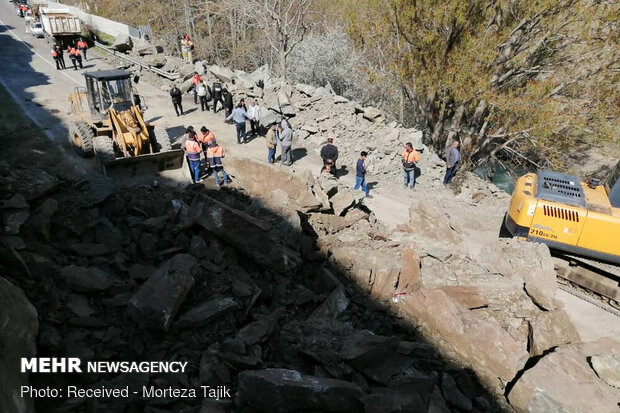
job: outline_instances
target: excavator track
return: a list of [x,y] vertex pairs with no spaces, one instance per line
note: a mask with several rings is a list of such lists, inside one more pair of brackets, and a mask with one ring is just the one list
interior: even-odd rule
[[554,256],[554,264],[559,281],[558,287],[563,290],[608,312],[620,317],[620,267],[610,264],[578,256],[556,253]]

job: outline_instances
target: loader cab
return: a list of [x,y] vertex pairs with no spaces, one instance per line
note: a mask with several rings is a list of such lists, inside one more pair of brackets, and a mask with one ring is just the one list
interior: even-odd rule
[[113,108],[120,112],[130,109],[132,105],[132,87],[130,77],[130,73],[122,70],[103,70],[105,71],[85,72],[84,74],[86,82],[86,86],[88,102],[91,113],[100,117],[106,116],[108,110]]

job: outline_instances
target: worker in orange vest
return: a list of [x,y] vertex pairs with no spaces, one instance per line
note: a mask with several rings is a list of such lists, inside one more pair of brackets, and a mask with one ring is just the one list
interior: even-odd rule
[[415,178],[416,164],[419,160],[419,154],[413,147],[411,142],[407,142],[405,146],[405,151],[401,154],[402,158],[403,174],[404,187],[407,188],[413,189],[415,185]]
[[78,48],[73,48],[74,55],[76,60],[79,65],[80,69],[83,69],[82,59],[82,55],[80,49]]
[[[215,180],[216,186],[220,187],[228,181],[228,177],[224,169],[223,165],[222,160],[225,156],[225,152],[223,148],[218,144],[216,140],[212,140],[208,149],[207,150],[207,160],[210,167],[213,171],[213,173]],[[222,174],[222,181],[220,181],[219,172],[223,173]]]
[[76,48],[75,50],[72,46],[68,46],[67,48],[67,52],[75,70],[77,71],[77,58],[75,52]]
[[198,103],[197,94],[198,85],[202,82],[202,79],[200,75],[196,72],[192,78],[193,90],[194,101],[196,105]]
[[202,147],[197,140],[197,136],[195,132],[191,131],[188,134],[188,138],[185,142],[184,147],[188,161],[190,170],[192,174],[193,183],[199,182],[200,178],[200,155],[202,151]]
[[208,129],[204,126],[202,126],[200,130],[201,134],[198,137],[198,141],[202,144],[204,152],[205,152],[205,158],[206,156],[206,152],[208,148],[210,143],[215,140],[215,136],[213,132]]
[[87,56],[86,51],[87,53],[88,46],[87,42],[82,39],[79,39],[77,43],[77,47],[81,52],[83,56],[84,60],[87,60]]
[[59,55],[57,50],[55,46],[53,46],[51,50],[51,54],[56,64],[56,66],[57,70],[61,70],[62,67],[61,66],[59,59]]

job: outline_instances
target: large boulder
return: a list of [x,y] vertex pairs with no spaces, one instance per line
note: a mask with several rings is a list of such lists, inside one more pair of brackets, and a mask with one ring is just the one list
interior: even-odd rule
[[153,45],[146,43],[142,44],[139,44],[134,46],[134,50],[139,56],[143,56],[152,55],[163,53],[163,48],[160,46]]
[[207,73],[207,66],[206,61],[196,61],[194,64],[194,71],[200,75],[203,76]]
[[605,353],[620,354],[620,342],[609,338],[605,338],[595,342],[570,344],[558,347],[552,352],[544,356],[531,368],[523,373],[508,395],[509,402],[518,413],[550,411],[584,413],[594,412],[607,413],[617,412],[620,398],[620,389],[610,386],[598,376],[589,361],[593,356]]
[[111,287],[114,282],[113,276],[109,273],[103,270],[93,267],[83,267],[74,265],[70,265],[62,268],[59,272],[59,278],[63,280],[69,289],[82,292],[92,292],[103,291]]
[[168,331],[181,305],[185,300],[188,293],[194,284],[194,274],[198,264],[195,258],[188,254],[178,254],[167,261],[155,271],[130,300],[128,306],[128,315],[144,328],[163,331]]
[[225,67],[221,67],[217,65],[210,65],[209,68],[210,73],[214,75],[216,78],[225,83],[230,83],[235,77],[235,73],[230,69]]
[[126,52],[132,49],[133,45],[133,42],[130,36],[125,34],[119,34],[116,38],[114,42],[110,47],[115,50],[121,52]]
[[529,320],[530,329],[530,352],[532,356],[542,355],[546,351],[550,349],[561,345],[580,341],[579,334],[564,310],[557,310],[553,311],[542,312],[536,315]]
[[383,112],[380,110],[376,108],[372,107],[366,107],[365,109],[364,107],[363,117],[368,120],[372,122],[377,122],[383,119]]
[[145,64],[158,68],[161,68],[165,66],[167,61],[166,57],[162,54],[151,54],[144,56],[142,59]]
[[184,65],[179,66],[177,70],[181,80],[186,80],[193,76],[195,72],[195,67],[193,64],[189,63],[182,64]]
[[596,373],[603,381],[609,385],[620,389],[620,354],[599,354],[591,357],[590,361],[592,366]]
[[238,184],[252,196],[260,199],[269,207],[276,210],[289,209],[294,209],[304,212],[315,211],[323,208],[323,203],[317,193],[322,191],[317,182],[314,186],[311,176],[299,176],[272,166],[265,163],[249,159],[239,159],[228,159],[226,166],[228,171],[235,177]]
[[416,291],[420,286],[420,276],[419,259],[416,248],[411,244],[402,249],[398,249],[391,246],[381,247],[380,243],[367,243],[360,241],[343,244],[337,244],[330,249],[334,263],[343,269],[363,289],[376,299],[386,302],[402,295]]
[[250,79],[257,85],[261,84],[265,84],[270,80],[270,76],[268,67],[267,65],[263,65],[250,74],[249,75]]
[[343,412],[358,413],[363,411],[363,406],[361,400],[363,393],[359,386],[353,383],[334,379],[303,375],[297,371],[284,369],[267,369],[254,371],[244,371],[239,374],[238,402],[241,406],[248,405],[261,411],[277,413],[290,413],[310,410],[326,412]]
[[557,279],[554,265],[547,246],[539,243],[525,243],[515,239],[499,239],[487,245],[478,253],[477,262],[491,273],[498,273],[505,277],[521,277],[525,282],[525,289],[533,301],[539,306],[548,310],[552,310],[556,307],[554,301],[557,289]]
[[272,227],[267,223],[228,206],[207,196],[203,195],[195,198],[191,206],[191,212],[193,221],[224,241],[233,246],[241,253],[246,254],[258,264],[281,274],[289,275],[296,272],[301,263],[301,258],[298,253],[281,244],[276,236],[281,234],[272,235],[270,231]]
[[235,83],[239,86],[248,90],[253,88],[256,84],[251,75],[241,71],[236,71],[235,74]]
[[0,355],[0,404],[3,413],[26,413],[34,411],[32,399],[20,395],[21,386],[28,386],[28,375],[20,372],[20,358],[28,358],[36,356],[36,342],[39,329],[37,312],[35,308],[29,301],[21,289],[12,284],[4,278],[0,277],[0,346],[1,350]]
[[268,127],[273,124],[278,122],[280,119],[280,115],[274,111],[269,109],[268,109],[261,114],[260,123],[260,125],[264,127]]
[[524,366],[529,356],[526,347],[526,343],[517,340],[491,320],[481,320],[471,311],[461,306],[440,289],[423,289],[412,294],[402,297],[398,307],[400,312],[422,328],[426,335],[449,355],[472,366],[474,370],[491,382],[497,383],[497,377],[504,382],[511,381]]

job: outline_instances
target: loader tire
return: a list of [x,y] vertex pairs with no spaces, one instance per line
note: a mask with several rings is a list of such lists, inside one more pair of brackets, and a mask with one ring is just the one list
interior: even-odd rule
[[155,127],[150,138],[154,153],[165,152],[172,150],[172,146],[170,138],[168,133],[165,128],[161,128]]
[[105,167],[106,163],[115,159],[114,145],[112,140],[107,136],[98,136],[93,139],[94,152],[97,159],[100,164],[103,173],[105,174]]
[[78,154],[83,157],[90,157],[94,154],[93,150],[94,132],[92,128],[86,122],[80,121],[75,121],[71,123],[69,135],[69,141]]

